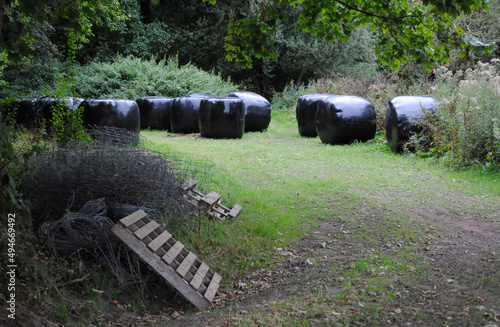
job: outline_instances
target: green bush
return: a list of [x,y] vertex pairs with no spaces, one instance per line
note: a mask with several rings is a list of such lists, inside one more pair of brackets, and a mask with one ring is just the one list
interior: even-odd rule
[[222,96],[239,88],[230,81],[224,81],[220,76],[208,73],[190,64],[179,67],[177,57],[158,61],[154,58],[145,60],[131,56],[117,56],[112,63],[93,62],[76,70],[76,93],[85,98],[112,98],[135,99],[146,96],[162,96],[175,97],[182,96],[192,93],[204,93],[216,96]]
[[[67,78],[59,76],[58,81],[58,85],[54,93],[53,91],[55,101],[51,108],[52,112],[49,124],[49,131],[51,139],[60,145],[63,145],[68,143],[89,142],[91,137],[85,133],[83,123],[83,107],[79,107],[81,99],[76,98],[72,100],[76,102],[73,105],[69,97],[75,94],[74,86],[75,82],[74,76]],[[67,106],[74,106],[79,109],[73,110],[71,109]]]
[[500,170],[500,108],[497,103],[500,96],[500,59],[494,59],[489,63],[478,63],[474,69],[470,68],[464,72],[460,70],[454,73],[445,67],[441,67],[435,70],[436,80],[432,88],[433,94],[440,102],[438,114],[435,120],[431,115],[423,122],[426,132],[424,136],[431,139],[427,141],[429,147],[421,149],[425,154],[437,157],[442,157],[454,167],[465,167],[477,164],[482,164],[490,170]]
[[3,79],[8,83],[9,87],[0,87],[0,98],[5,99],[10,97],[15,98],[35,98],[46,95],[47,88],[51,90],[57,87],[59,76],[68,77],[68,72],[70,72],[72,63],[64,62],[54,58],[48,57],[41,60],[34,59],[30,62],[26,63],[8,65],[5,69]]

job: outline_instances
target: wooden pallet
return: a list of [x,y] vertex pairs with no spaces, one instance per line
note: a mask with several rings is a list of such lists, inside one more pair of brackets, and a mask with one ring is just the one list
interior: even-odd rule
[[222,277],[211,270],[205,263],[198,260],[195,254],[187,250],[181,242],[177,241],[155,221],[150,219],[144,211],[140,210],[120,220],[111,231],[157,273],[170,285],[200,310],[210,308]]
[[206,195],[196,190],[197,181],[193,180],[189,180],[180,186],[180,190],[187,202],[195,206],[208,213],[212,217],[222,221],[235,219],[238,215],[242,208],[242,206],[235,204],[233,208],[231,209],[221,204],[221,195],[213,191]]

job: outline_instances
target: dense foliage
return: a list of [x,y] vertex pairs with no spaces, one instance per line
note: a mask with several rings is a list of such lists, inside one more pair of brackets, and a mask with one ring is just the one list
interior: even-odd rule
[[237,86],[228,81],[224,81],[220,76],[208,73],[190,64],[179,66],[177,57],[171,57],[168,61],[164,60],[157,61],[153,58],[149,60],[145,60],[131,56],[126,57],[117,56],[112,63],[93,62],[76,70],[76,82],[75,89],[78,94],[85,98],[96,98],[100,97],[111,98],[135,99],[146,96],[161,96],[176,97],[196,93],[204,93],[218,96],[222,96],[237,90]]
[[[280,99],[279,91],[296,93],[296,85],[313,85],[321,92],[327,91],[333,86],[344,85],[329,91],[340,94],[346,85],[351,87],[350,93],[370,97],[377,103],[386,102],[389,97],[409,92],[409,84],[428,81],[437,77],[435,88],[453,94],[458,89],[427,70],[447,61],[455,84],[467,78],[456,74],[461,70],[474,69],[478,59],[487,62],[500,53],[489,44],[500,41],[500,2],[496,0],[471,0],[407,2],[403,1],[300,1],[256,0],[218,1],[186,0],[139,1],[135,0],[76,1],[58,0],[53,1],[1,0],[0,8],[0,97],[4,99],[34,97],[46,95],[67,96],[136,98],[149,95],[177,96],[197,92],[222,95],[240,88],[232,82],[271,98]],[[433,155],[448,152],[450,147],[438,146],[439,141],[455,144],[454,149],[479,149],[473,159],[483,163],[493,163],[498,156],[495,142],[472,141],[461,134],[451,142],[443,126],[428,129],[439,132],[434,137]],[[10,195],[15,195],[16,158],[12,125],[5,123],[5,112],[2,119],[2,186],[11,188]],[[52,133],[64,141],[78,130],[77,117],[67,117],[65,112],[55,110]],[[481,115],[480,123],[457,128],[462,131],[472,130],[473,134],[496,135],[497,126],[485,122],[497,119],[497,107],[482,104],[479,108],[491,108],[488,115]],[[472,93],[490,90],[491,81],[478,81],[479,89],[470,91],[471,98],[490,99],[490,95],[474,98]],[[464,120],[451,115],[442,118],[443,122],[456,124]],[[387,65],[401,70],[387,78]],[[383,105],[376,104],[381,127]],[[487,111],[470,111],[468,107],[455,113],[482,113]],[[239,66],[252,66],[241,70]],[[464,165],[473,161],[466,159]]]
[[[454,21],[459,15],[470,14],[472,10],[478,10],[487,8],[486,0],[469,0],[449,1],[427,0],[422,2],[394,1],[369,1],[359,0],[346,2],[338,0],[333,1],[327,0],[291,0],[285,1],[275,0],[262,3],[252,16],[230,20],[228,35],[225,40],[225,47],[228,52],[227,58],[244,67],[251,67],[254,57],[258,59],[263,57],[276,58],[276,46],[270,37],[278,32],[277,24],[287,18],[286,11],[289,6],[300,8],[300,13],[294,24],[296,28],[330,41],[335,40],[348,41],[350,36],[358,27],[367,26],[376,34],[376,43],[375,50],[381,62],[397,70],[403,63],[414,61],[430,69],[437,63],[443,64],[450,60],[450,48],[461,48],[463,57],[470,51],[491,51],[490,45],[482,43],[474,36],[455,26]],[[217,0],[203,0],[215,4]]]

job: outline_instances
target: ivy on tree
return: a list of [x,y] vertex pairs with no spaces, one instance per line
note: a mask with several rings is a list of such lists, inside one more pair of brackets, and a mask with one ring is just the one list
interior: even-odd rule
[[[262,57],[274,58],[278,56],[271,37],[276,31],[276,23],[281,20],[285,20],[285,10],[287,6],[298,7],[301,11],[294,27],[330,41],[337,39],[347,41],[354,30],[362,26],[367,26],[375,33],[377,40],[375,51],[380,61],[396,70],[404,63],[413,61],[429,69],[437,63],[443,64],[449,60],[450,50],[458,47],[464,57],[469,51],[480,52],[491,52],[493,45],[481,43],[477,38],[464,32],[453,23],[459,15],[469,14],[473,10],[488,9],[486,0],[425,0],[421,1],[391,0],[269,0],[255,2],[259,5],[253,17],[231,20],[228,27],[228,35],[225,39],[225,48],[227,52],[227,59],[242,67],[250,68],[254,57],[258,59]],[[212,4],[216,4],[216,0],[202,0]]]

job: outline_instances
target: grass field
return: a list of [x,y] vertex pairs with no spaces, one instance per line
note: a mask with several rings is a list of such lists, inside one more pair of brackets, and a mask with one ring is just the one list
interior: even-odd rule
[[[203,222],[201,233],[187,233],[188,244],[224,277],[220,293],[232,294],[236,282],[258,271],[267,271],[270,276],[292,265],[301,266],[306,259],[315,267],[309,270],[301,268],[292,277],[274,276],[275,294],[259,293],[241,303],[243,315],[236,304],[225,306],[220,313],[206,314],[220,323],[226,319],[229,324],[246,326],[259,325],[305,325],[363,322],[369,326],[408,322],[411,326],[435,322],[439,325],[452,316],[450,326],[474,325],[485,321],[483,309],[463,315],[452,314],[471,306],[455,296],[452,302],[425,309],[411,309],[412,297],[403,298],[414,287],[425,289],[432,293],[434,288],[447,287],[447,280],[465,279],[476,296],[463,291],[474,303],[476,297],[487,298],[498,312],[500,284],[497,254],[499,250],[498,235],[484,241],[482,259],[494,261],[475,272],[477,280],[473,280],[462,262],[451,263],[464,248],[458,239],[464,230],[480,224],[485,232],[500,230],[500,174],[482,173],[478,170],[452,171],[438,163],[409,155],[396,155],[389,151],[381,135],[369,143],[344,146],[323,145],[318,138],[299,137],[294,117],[283,111],[274,112],[269,130],[263,133],[246,133],[241,140],[206,139],[195,136],[180,136],[156,131],[141,133],[158,148],[181,153],[187,157],[202,158],[210,163],[212,176],[209,188],[221,194],[223,204],[231,206],[237,203],[243,206],[240,216],[232,223]],[[435,251],[447,252],[449,261],[442,267],[432,258]],[[436,269],[454,276],[427,284],[428,279],[435,275]],[[290,248],[294,259],[285,264],[282,259]],[[449,307],[449,313],[434,314],[442,306]],[[325,280],[336,280],[335,286],[325,286]],[[407,320],[398,315],[393,312],[408,312]],[[254,303],[272,301],[264,308]],[[183,318],[186,326],[197,321]],[[307,295],[296,285],[306,285]],[[326,260],[322,255],[323,249],[329,249]],[[478,296],[483,287],[488,295]],[[456,247],[443,250],[450,244]],[[474,265],[474,257],[467,264]]]

